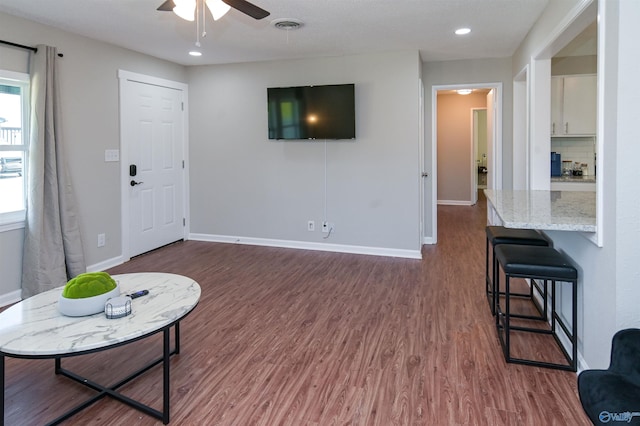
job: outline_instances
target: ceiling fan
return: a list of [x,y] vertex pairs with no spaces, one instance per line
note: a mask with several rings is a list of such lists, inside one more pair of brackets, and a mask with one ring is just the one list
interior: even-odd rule
[[[206,3],[216,20],[226,13],[230,6],[231,7],[257,20],[263,19],[271,14],[269,12],[245,0],[207,0]],[[179,13],[181,7],[185,7],[187,10],[186,15],[192,16],[195,5],[195,1],[173,0],[167,0],[156,9],[159,11],[173,11],[185,19],[194,20],[186,18]],[[218,8],[220,5],[223,10],[218,13],[213,11]]]

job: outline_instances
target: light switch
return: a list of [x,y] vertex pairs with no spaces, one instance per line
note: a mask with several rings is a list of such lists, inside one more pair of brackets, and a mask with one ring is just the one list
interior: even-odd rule
[[108,149],[106,150],[105,151],[105,162],[118,162],[119,160],[119,150],[117,149]]

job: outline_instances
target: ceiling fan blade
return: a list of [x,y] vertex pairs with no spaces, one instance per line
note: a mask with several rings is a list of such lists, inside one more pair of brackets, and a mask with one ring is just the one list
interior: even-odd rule
[[222,0],[223,2],[245,14],[252,17],[257,20],[262,19],[270,15],[271,14],[267,11],[245,0]]
[[173,11],[173,9],[175,6],[175,4],[173,0],[166,0],[165,2],[160,5],[157,9],[159,11]]

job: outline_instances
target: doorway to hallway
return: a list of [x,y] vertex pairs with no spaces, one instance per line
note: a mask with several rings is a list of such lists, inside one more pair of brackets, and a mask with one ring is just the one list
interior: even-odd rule
[[[463,84],[440,86],[432,86],[432,108],[431,169],[436,172],[432,183],[432,218],[433,240],[437,242],[437,205],[474,205],[478,199],[478,168],[477,147],[474,143],[473,109],[486,109],[486,157],[480,156],[480,162],[486,169],[486,188],[495,189],[502,189],[502,83],[481,83],[479,84]],[[452,107],[453,116],[448,116],[447,107]],[[466,95],[458,93],[459,89],[469,91]],[[454,105],[458,103],[467,105],[462,109]],[[463,98],[470,96],[467,102],[458,102]],[[445,135],[448,128],[451,132]]]

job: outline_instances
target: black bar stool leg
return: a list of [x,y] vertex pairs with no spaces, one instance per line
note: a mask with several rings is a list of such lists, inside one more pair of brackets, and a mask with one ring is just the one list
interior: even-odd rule
[[573,350],[572,354],[573,358],[572,367],[575,372],[577,369],[577,320],[578,322],[577,313],[577,281],[572,281],[572,302],[573,306],[572,319],[572,334],[571,338]]
[[508,274],[505,274],[505,311],[504,316],[505,350],[505,358],[508,362],[511,358],[510,351],[510,278]]
[[0,354],[0,426],[4,426],[4,414],[5,382],[5,356]]

